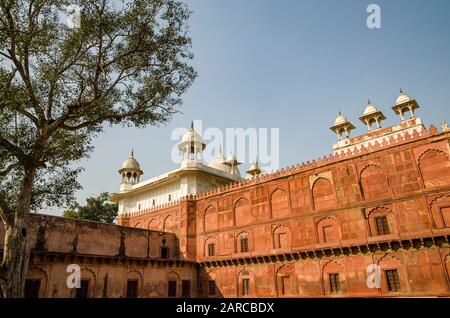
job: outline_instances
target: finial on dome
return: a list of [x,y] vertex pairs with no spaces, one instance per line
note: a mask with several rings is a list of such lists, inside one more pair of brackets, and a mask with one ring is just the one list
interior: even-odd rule
[[401,87],[400,90],[400,94],[403,94],[403,91]]
[[370,106],[371,102],[370,99],[368,99],[368,103]]
[[191,121],[191,129],[194,129],[194,121]]
[[132,149],[131,154],[131,158],[134,158],[134,149]]

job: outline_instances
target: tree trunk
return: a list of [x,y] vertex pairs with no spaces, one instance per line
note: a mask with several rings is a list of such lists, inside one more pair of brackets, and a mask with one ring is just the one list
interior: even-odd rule
[[33,183],[35,178],[36,168],[28,168],[25,172],[21,185],[19,194],[17,200],[16,209],[12,218],[10,218],[11,222],[4,220],[5,232],[5,238],[2,263],[0,267],[0,287],[5,298],[20,298],[24,297],[25,278],[27,274],[29,257],[29,251],[27,247],[28,228],[29,216]]

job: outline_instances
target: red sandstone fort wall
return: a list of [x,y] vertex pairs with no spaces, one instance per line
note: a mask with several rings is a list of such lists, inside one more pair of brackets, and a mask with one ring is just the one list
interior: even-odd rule
[[[321,159],[253,180],[201,194],[189,202],[191,211],[195,207],[195,219],[183,213],[183,200],[176,206],[165,209],[155,209],[150,212],[127,216],[126,220],[133,227],[138,221],[144,226],[157,220],[160,229],[164,228],[164,220],[173,216],[175,220],[173,232],[190,239],[183,240],[180,245],[185,250],[195,251],[195,258],[203,269],[200,284],[207,285],[209,280],[215,280],[223,296],[242,296],[242,280],[250,279],[250,296],[262,297],[281,296],[317,296],[330,294],[327,273],[340,273],[343,295],[396,295],[387,291],[385,276],[380,289],[368,289],[367,284],[367,265],[378,264],[383,269],[397,269],[402,290],[399,295],[449,295],[450,252],[448,243],[450,231],[450,162],[449,133],[438,134],[433,126],[429,132],[423,130],[395,140],[391,139],[358,151]],[[380,217],[386,217],[387,234],[379,234],[376,221]],[[242,252],[241,239],[246,239],[248,248]],[[283,292],[279,291],[283,277]],[[208,248],[214,244],[212,255]]]

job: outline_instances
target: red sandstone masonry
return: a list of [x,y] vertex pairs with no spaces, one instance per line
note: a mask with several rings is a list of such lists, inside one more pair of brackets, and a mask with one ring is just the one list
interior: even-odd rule
[[[74,297],[76,291],[66,288],[66,266],[74,262],[82,267],[82,278],[90,281],[88,297],[124,297],[127,293],[127,280],[138,280],[138,297],[167,297],[170,280],[177,285],[176,296],[180,297],[183,281],[190,282],[189,295],[207,297],[261,297],[450,296],[449,276],[450,270],[450,133],[439,133],[432,125],[429,130],[415,131],[402,137],[392,137],[358,151],[326,156],[269,174],[182,199],[173,203],[136,213],[120,215],[118,223],[132,227],[108,225],[47,216],[33,216],[29,237],[32,256],[28,278],[41,280],[40,297]],[[381,289],[367,288],[367,268],[371,264],[378,264],[382,270]],[[388,291],[386,270],[397,270],[400,291]],[[331,292],[329,275],[339,274],[340,292],[335,294]],[[377,220],[384,216],[388,234],[380,234]],[[209,280],[215,280],[217,295],[208,295]],[[161,246],[169,247],[169,259],[161,260]],[[208,256],[208,244],[215,244],[215,255]],[[249,294],[243,295],[244,281],[249,281]],[[247,240],[248,251],[242,251],[242,240]],[[4,237],[0,227],[0,245]]]

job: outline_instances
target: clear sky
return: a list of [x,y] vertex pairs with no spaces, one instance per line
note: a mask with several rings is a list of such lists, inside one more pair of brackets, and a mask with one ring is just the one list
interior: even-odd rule
[[[77,193],[78,201],[83,202],[86,197],[103,191],[116,192],[120,186],[117,170],[133,148],[144,172],[143,180],[178,167],[171,159],[171,150],[176,141],[171,140],[171,133],[176,127],[189,126],[191,120],[202,119],[204,128],[215,127],[223,130],[236,127],[279,128],[279,148],[280,168],[330,154],[336,137],[329,129],[339,110],[358,128],[352,132],[353,137],[367,131],[358,119],[370,99],[388,117],[383,126],[395,124],[400,121],[390,108],[398,95],[400,87],[410,96],[414,97],[421,106],[416,115],[422,118],[426,125],[433,123],[438,127],[441,120],[450,121],[450,0],[416,1],[411,0],[379,1],[344,0],[339,1],[261,0],[188,0],[187,4],[193,12],[190,24],[194,57],[193,64],[199,75],[194,84],[184,96],[184,106],[167,126],[141,129],[116,127],[106,129],[95,141],[95,149],[89,158],[80,163],[85,169],[79,180],[84,189]],[[365,23],[369,14],[365,10],[371,2],[381,7],[381,29],[369,29]],[[48,208],[46,212],[60,214],[61,209]],[[248,163],[243,165],[241,171],[248,167]]]

